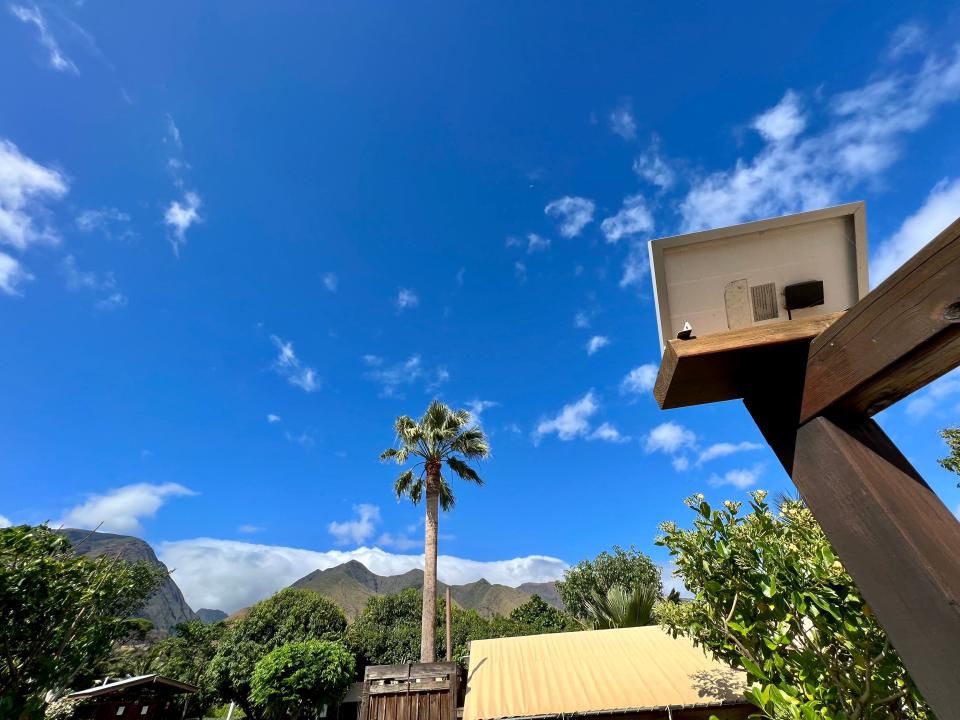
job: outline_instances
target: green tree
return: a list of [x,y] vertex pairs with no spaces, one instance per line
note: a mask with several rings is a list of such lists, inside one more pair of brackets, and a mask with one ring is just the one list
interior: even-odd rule
[[659,587],[650,584],[627,588],[617,584],[604,593],[598,590],[591,596],[587,598],[588,620],[583,624],[595,630],[646,626],[654,623],[654,605],[661,597]]
[[744,668],[754,684],[747,697],[769,718],[859,720],[911,720],[932,717],[893,648],[809,510],[801,502],[786,500],[776,512],[768,506],[763,492],[752,493],[749,514],[740,514],[741,503],[728,502],[715,510],[699,494],[686,502],[696,515],[692,530],[679,529],[674,523],[664,523],[658,543],[668,548],[686,585],[696,595],[692,603],[660,603],[656,610],[662,625],[674,635],[683,634],[732,666]]
[[178,624],[173,629],[173,633],[155,645],[150,670],[183,682],[193,684],[199,688],[198,692],[184,698],[191,711],[191,715],[204,716],[219,699],[216,689],[212,685],[206,671],[215,656],[221,641],[230,629],[224,621],[210,624],[197,620]]
[[527,602],[513,610],[510,614],[509,619],[515,625],[516,635],[537,634],[572,631],[581,629],[578,623],[571,617],[547,603],[538,595],[534,594]]
[[44,695],[48,690],[68,687],[83,669],[94,665],[108,655],[114,644],[128,634],[130,627],[127,621],[167,577],[164,570],[142,563],[130,564],[113,557],[102,556],[92,560],[77,555],[66,538],[44,526],[19,526],[0,530],[0,648],[4,649],[0,669],[0,717],[25,720],[42,716]]
[[343,636],[346,626],[346,619],[341,609],[330,600],[312,591],[288,588],[251,607],[246,616],[229,624],[229,629],[218,643],[216,652],[208,665],[204,678],[210,689],[224,702],[237,702],[249,719],[261,716],[257,709],[249,700],[251,676],[256,665],[266,654],[285,644],[313,640],[339,641]]
[[355,659],[340,643],[316,640],[285,644],[273,650],[258,661],[251,677],[250,701],[260,709],[267,720],[302,720],[316,717],[322,706],[337,704],[344,698],[354,677]]
[[395,481],[394,489],[398,498],[407,497],[416,505],[425,496],[426,503],[424,553],[424,578],[420,652],[421,662],[433,662],[435,658],[435,628],[438,538],[438,505],[445,511],[452,509],[455,503],[454,493],[442,472],[443,462],[456,475],[464,480],[482,485],[482,480],[468,462],[486,458],[489,454],[489,445],[482,429],[472,422],[471,414],[465,410],[454,411],[435,399],[418,422],[407,416],[399,416],[394,423],[398,447],[385,450],[380,457],[382,462],[392,458],[400,466],[412,458],[420,458],[413,467],[402,472]]
[[564,604],[566,611],[579,620],[590,621],[590,600],[600,594],[605,595],[615,586],[626,588],[653,586],[659,595],[662,589],[660,568],[649,557],[632,546],[626,551],[615,545],[612,554],[605,551],[592,560],[584,560],[565,572],[564,579],[557,583],[557,589]]
[[948,428],[941,431],[941,436],[947,444],[950,453],[947,457],[943,458],[938,461],[941,466],[946,469],[960,475],[960,427],[955,428]]

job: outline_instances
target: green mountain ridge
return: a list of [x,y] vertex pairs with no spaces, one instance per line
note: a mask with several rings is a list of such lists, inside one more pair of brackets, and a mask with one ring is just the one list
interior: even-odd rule
[[[315,591],[331,599],[343,608],[348,618],[353,619],[361,612],[371,597],[396,593],[408,588],[423,588],[423,571],[414,569],[400,575],[382,576],[374,573],[357,560],[352,561],[324,570],[316,570],[294,582],[290,587]],[[490,617],[496,614],[505,615],[529,600],[533,594],[539,594],[543,600],[559,609],[563,607],[553,582],[539,583],[526,583],[517,588],[491,583],[484,579],[470,583],[450,586],[452,598],[456,604],[463,608],[476,610],[482,615]],[[438,581],[438,595],[444,595],[447,585]]]

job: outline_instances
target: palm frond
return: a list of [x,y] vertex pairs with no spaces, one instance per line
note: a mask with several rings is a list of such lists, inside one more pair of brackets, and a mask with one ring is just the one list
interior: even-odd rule
[[399,452],[396,448],[389,448],[380,453],[380,461],[384,462],[392,458],[396,457]]
[[439,489],[438,496],[439,504],[443,511],[448,511],[454,508],[456,501],[452,489],[446,481],[446,479],[441,475],[439,479]]
[[608,629],[644,626],[651,624],[653,607],[660,595],[658,589],[652,585],[640,585],[631,589],[620,586],[614,586],[604,593],[598,589],[585,599],[592,629]]
[[447,457],[447,464],[461,479],[475,483],[481,486],[483,485],[483,480],[471,466],[465,462],[454,456]]
[[417,490],[417,486],[422,484],[422,482],[414,478],[413,470],[408,469],[400,474],[395,481],[394,490],[397,498],[408,497],[416,504],[419,500],[414,500],[414,495],[419,496],[419,490]]
[[490,448],[485,434],[481,428],[474,426],[462,432],[455,438],[451,444],[451,450],[459,453],[470,459],[480,459],[488,457]]

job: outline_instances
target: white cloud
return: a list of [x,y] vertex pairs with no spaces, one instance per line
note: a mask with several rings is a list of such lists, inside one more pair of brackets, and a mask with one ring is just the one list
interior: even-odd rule
[[277,336],[271,334],[271,339],[278,350],[278,354],[273,366],[276,372],[283,377],[291,384],[309,393],[319,390],[321,382],[314,369],[303,364],[294,352],[292,343],[284,341]]
[[666,191],[674,185],[676,178],[676,174],[673,169],[663,158],[660,153],[660,139],[655,138],[648,149],[636,158],[633,165],[634,170],[638,176],[657,187],[662,191]]
[[728,486],[733,486],[740,489],[745,489],[754,485],[762,474],[763,469],[763,465],[757,465],[750,468],[746,468],[736,469],[728,471],[721,476],[715,474],[710,477],[709,482],[714,487]]
[[282,418],[278,415],[271,413],[267,414],[267,421],[269,424],[273,424],[281,422]]
[[423,546],[423,539],[412,538],[402,533],[397,534],[386,532],[381,534],[377,540],[376,544],[393,548],[401,551],[414,549]]
[[689,458],[684,455],[677,455],[672,458],[671,462],[675,471],[680,472],[686,471],[690,466]]
[[529,233],[527,237],[528,244],[526,253],[531,254],[549,249],[551,242],[550,238],[545,238],[535,233]]
[[711,445],[700,452],[696,462],[697,467],[701,466],[705,463],[715,459],[729,456],[736,453],[761,449],[762,445],[752,442],[745,441],[738,443],[721,442]]
[[584,311],[577,311],[574,317],[574,327],[582,329],[589,328],[591,322],[590,315]]
[[601,223],[601,229],[608,243],[616,243],[622,238],[652,231],[654,226],[653,217],[647,206],[645,199],[641,193],[624,198],[622,209],[616,215],[604,219]]
[[313,435],[309,431],[305,430],[298,435],[286,430],[284,434],[285,438],[290,442],[298,444],[305,448],[315,447],[316,441]]
[[0,514],[0,528],[4,528],[11,527],[12,525],[11,521],[6,517]]
[[592,355],[594,354],[611,343],[606,336],[598,336],[600,335],[591,337],[586,346],[587,355]]
[[915,421],[937,411],[952,410],[949,406],[948,401],[951,396],[960,395],[960,367],[942,376],[910,398],[906,404],[906,413],[910,419]]
[[0,293],[12,296],[17,296],[22,294],[20,287],[21,284],[33,280],[33,275],[26,270],[18,260],[4,253],[0,252]]
[[909,22],[898,27],[893,33],[887,49],[887,54],[889,58],[894,60],[922,49],[927,39],[927,33],[922,27],[915,23]]
[[397,309],[401,312],[407,309],[415,307],[419,305],[419,298],[414,290],[406,288],[400,288],[395,302]]
[[113,292],[105,297],[95,302],[94,307],[99,310],[106,311],[114,310],[128,305],[128,298],[124,293],[118,292]]
[[146,483],[138,483],[121,487],[102,494],[90,494],[85,502],[66,511],[56,525],[86,529],[93,529],[99,525],[103,532],[137,533],[142,531],[141,519],[152,518],[169,497],[196,495],[193,491],[177,483],[150,484]]
[[112,207],[102,207],[102,208],[85,210],[78,214],[75,220],[75,225],[81,232],[90,233],[97,231],[101,233],[109,240],[127,241],[135,239],[136,235],[129,226],[130,218],[129,214]]
[[371,504],[360,504],[353,507],[356,518],[352,520],[341,522],[331,522],[328,526],[328,531],[334,538],[337,545],[361,544],[373,535],[376,526],[381,520],[379,507]]
[[165,212],[164,223],[172,229],[173,235],[171,243],[175,253],[178,257],[180,247],[186,243],[186,232],[193,225],[202,221],[199,211],[202,201],[197,192],[189,191],[184,194],[183,203],[173,200]]
[[746,220],[827,206],[859,183],[872,180],[900,157],[903,137],[924,127],[941,106],[960,98],[960,45],[944,56],[928,54],[916,72],[891,71],[858,88],[826,99],[826,116],[822,122],[807,122],[810,111],[805,109],[798,94],[789,89],[777,105],[755,118],[752,124],[765,143],[753,158],[738,159],[734,167],[696,179],[680,204],[683,232],[738,223]]
[[564,237],[570,238],[578,236],[586,225],[592,222],[595,208],[594,202],[586,198],[566,196],[548,203],[544,211],[546,215],[560,221],[560,234]]
[[514,273],[516,278],[522,283],[526,282],[527,276],[527,272],[526,265],[520,261],[516,261],[514,265]]
[[477,399],[476,398],[466,403],[467,408],[471,415],[474,421],[478,424],[482,424],[482,413],[488,409],[498,406],[499,402]]
[[629,102],[624,101],[609,113],[608,119],[611,131],[615,134],[627,140],[632,139],[636,137],[636,123]]
[[166,122],[167,136],[171,142],[175,145],[178,151],[182,150],[183,146],[181,133],[174,119],[170,113],[166,113],[165,118]]
[[322,277],[322,281],[328,292],[335,293],[338,288],[338,278],[336,274],[332,272],[327,272]]
[[246,534],[251,534],[263,531],[265,529],[264,527],[251,524],[242,524],[237,528],[238,532]]
[[48,60],[50,67],[58,71],[79,74],[77,67],[70,59],[63,54],[56,39],[50,31],[45,18],[37,6],[29,7],[21,5],[11,5],[10,9],[13,15],[25,24],[32,24],[37,28],[39,42],[48,53]]
[[797,136],[805,129],[806,120],[799,97],[795,92],[789,89],[779,103],[775,106],[754,119],[752,126],[764,139],[770,142],[780,142],[792,139]]
[[36,243],[56,244],[60,238],[53,229],[42,221],[46,213],[43,201],[59,199],[67,193],[69,187],[65,176],[56,169],[41,165],[23,155],[12,142],[0,139],[0,243],[8,244],[21,251]]
[[604,422],[589,435],[587,437],[588,440],[600,440],[608,442],[619,443],[629,442],[630,438],[621,434],[614,425],[608,422]]
[[649,256],[643,244],[639,242],[631,242],[629,251],[624,261],[623,268],[623,273],[619,285],[622,289],[635,285],[639,286],[646,281],[649,268]]
[[586,436],[590,431],[590,424],[589,419],[601,408],[593,390],[590,391],[580,399],[570,404],[565,405],[557,415],[552,418],[541,418],[534,432],[534,443],[539,442],[545,435],[556,433],[561,440],[568,441],[581,436]]
[[458,286],[462,287],[464,284],[465,267],[461,267],[457,272],[455,277]]
[[392,365],[384,365],[382,359],[375,356],[365,356],[364,361],[371,369],[365,374],[366,378],[378,383],[381,387],[381,394],[385,397],[399,397],[398,391],[403,387],[423,382],[426,390],[430,393],[448,380],[450,376],[445,366],[438,366],[432,369],[424,366],[420,355],[416,354],[405,360]]
[[696,436],[694,432],[677,423],[669,421],[656,426],[645,438],[644,445],[646,453],[661,452],[673,454],[682,449],[696,446]]
[[960,216],[960,179],[945,179],[935,185],[928,195],[923,205],[913,214],[905,219],[897,231],[879,246],[872,259],[871,266],[871,285],[876,286],[908,260]]
[[623,379],[620,384],[620,392],[623,394],[630,394],[637,395],[650,392],[654,386],[658,372],[658,366],[653,363],[647,363],[632,369]]
[[[326,569],[356,559],[378,575],[394,575],[423,567],[423,556],[395,554],[379,548],[363,547],[348,551],[335,550],[321,551],[207,538],[159,543],[158,556],[169,567],[175,568],[176,581],[192,607],[213,607],[232,612],[262,599],[317,569]],[[561,578],[568,565],[562,560],[548,556],[536,555],[496,561],[476,561],[441,554],[438,564],[438,574],[441,581],[453,584],[472,582],[484,578],[491,582],[515,586],[528,582],[544,582]]]

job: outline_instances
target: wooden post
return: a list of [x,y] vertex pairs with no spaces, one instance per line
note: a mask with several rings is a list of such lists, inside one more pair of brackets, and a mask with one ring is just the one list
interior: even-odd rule
[[446,661],[451,663],[452,659],[452,601],[451,588],[447,585],[445,601],[446,639]]
[[939,718],[956,717],[960,691],[960,524],[874,421],[862,419],[839,423],[819,416],[798,430],[792,478],[896,649],[927,702]]

